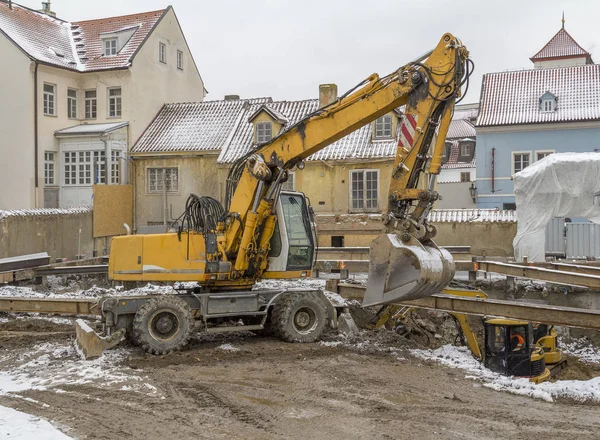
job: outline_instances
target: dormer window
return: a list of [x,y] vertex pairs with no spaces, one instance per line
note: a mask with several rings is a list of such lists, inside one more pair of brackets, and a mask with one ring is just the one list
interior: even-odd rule
[[556,110],[557,97],[551,93],[550,92],[546,92],[540,99],[540,111],[544,113],[557,111]]
[[107,56],[112,56],[117,55],[118,51],[117,50],[117,38],[112,38],[108,39],[104,39],[104,55]]
[[379,118],[375,121],[375,139],[383,139],[392,137],[392,115],[386,115]]
[[470,156],[471,154],[471,145],[469,144],[461,144],[460,147],[460,155],[463,156]]
[[257,122],[256,125],[256,140],[258,144],[266,143],[272,139],[272,122]]

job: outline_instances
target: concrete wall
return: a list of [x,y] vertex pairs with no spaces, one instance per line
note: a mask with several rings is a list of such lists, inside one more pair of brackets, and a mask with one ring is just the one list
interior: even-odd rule
[[146,225],[150,222],[163,222],[164,199],[162,194],[149,194],[148,189],[148,168],[159,167],[175,167],[179,169],[179,187],[177,192],[173,194],[167,194],[167,219],[171,221],[171,212],[174,219],[179,217],[184,210],[186,201],[190,193],[210,196],[223,202],[228,168],[216,165],[217,154],[209,154],[201,156],[170,156],[150,158],[143,158],[137,157],[133,159],[134,193],[134,218],[135,226]]
[[471,209],[476,208],[476,204],[471,197],[469,188],[471,187],[471,182],[450,182],[446,183],[440,183],[435,187],[441,196],[441,200],[438,200],[435,204],[435,209]]
[[34,105],[33,90],[33,64],[28,57],[2,34],[0,34],[0,52],[2,56],[2,83],[0,90],[0,209],[11,209],[28,208],[35,205],[34,158],[34,128],[33,109]]
[[[514,256],[512,243],[517,231],[517,222],[442,222],[433,224],[437,227],[437,235],[434,241],[440,246],[471,246],[472,255],[501,256]],[[316,215],[316,219],[319,241],[319,246],[332,246],[331,236],[344,236],[344,247],[359,246],[369,246],[372,240],[383,231],[380,215]]]
[[[513,152],[531,152],[532,164],[536,157],[536,152],[551,150],[555,152],[593,152],[600,147],[600,122],[592,123],[570,123],[492,128],[477,128],[477,166],[476,170],[478,194],[477,198],[478,208],[503,208],[503,203],[514,203],[514,185],[512,179]],[[492,194],[491,175],[492,148],[495,148],[494,174],[495,186],[495,192]]]
[[[52,258],[64,258],[75,259],[78,253],[91,257],[94,249],[94,241],[92,237],[92,209],[80,209],[71,210],[36,210],[28,212],[16,211],[0,214],[0,258],[43,252],[47,252]],[[105,245],[103,240],[99,245],[103,249]]]

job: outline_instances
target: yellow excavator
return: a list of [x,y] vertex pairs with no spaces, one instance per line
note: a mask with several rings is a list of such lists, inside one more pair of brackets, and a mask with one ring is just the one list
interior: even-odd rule
[[[558,348],[557,334],[553,327],[545,324],[502,318],[483,318],[484,336],[484,347],[483,354],[478,342],[477,337],[464,313],[449,313],[455,319],[462,343],[468,347],[474,357],[483,362],[486,367],[493,371],[507,376],[526,377],[532,382],[539,383],[549,380],[551,375],[550,368],[557,366],[563,361],[561,353]],[[366,328],[375,329],[383,327],[388,323],[405,323],[409,314],[414,308],[407,305],[394,304],[383,306]],[[482,290],[472,289],[447,287],[442,290],[441,294],[456,296],[478,298],[488,298]]]
[[428,213],[439,196],[434,190],[435,178],[441,169],[444,145],[456,101],[474,69],[468,51],[458,38],[447,32],[433,50],[386,76],[372,75],[330,104],[319,109],[285,130],[268,142],[258,146],[234,163],[227,178],[225,205],[209,197],[190,196],[176,232],[151,235],[128,235],[112,239],[109,262],[109,278],[122,281],[195,282],[194,287],[182,287],[175,295],[110,298],[104,298],[98,303],[103,319],[102,337],[81,324],[77,326],[78,341],[85,352],[95,353],[116,343],[127,333],[148,352],[159,354],[184,347],[194,330],[213,332],[271,329],[286,341],[312,342],[319,337],[326,322],[335,327],[339,314],[321,290],[253,290],[257,281],[267,278],[310,278],[315,252],[315,242],[311,227],[311,208],[304,194],[281,190],[294,166],[302,170],[306,158],[361,127],[397,108],[404,107],[404,124],[411,124],[415,134],[410,144],[399,144],[396,152],[386,211],[383,220],[386,230],[371,246],[369,281],[363,305],[385,304],[402,299],[415,299],[438,292],[453,279],[455,269],[451,254],[434,243],[435,228],[426,221]]

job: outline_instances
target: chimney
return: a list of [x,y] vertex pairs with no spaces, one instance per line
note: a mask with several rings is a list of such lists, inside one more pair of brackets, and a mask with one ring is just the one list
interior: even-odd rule
[[51,10],[51,4],[50,0],[43,2],[42,3],[42,9],[37,12],[40,12],[53,17],[56,17],[56,13]]
[[337,84],[321,84],[319,87],[319,108],[324,107],[337,100],[338,96]]
[[225,95],[224,98],[225,101],[233,101],[240,100],[240,96],[238,95]]

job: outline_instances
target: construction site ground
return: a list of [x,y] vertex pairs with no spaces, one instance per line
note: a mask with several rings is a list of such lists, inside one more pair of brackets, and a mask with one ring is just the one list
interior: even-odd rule
[[[68,436],[84,439],[140,438],[274,439],[283,438],[465,439],[598,438],[600,425],[598,401],[578,402],[567,397],[557,398],[552,402],[494,390],[471,378],[462,370],[414,356],[415,349],[443,345],[452,327],[438,314],[426,312],[415,319],[423,329],[408,339],[391,330],[364,331],[348,340],[330,331],[322,342],[313,344],[292,344],[247,332],[195,337],[186,351],[158,357],[146,355],[139,348],[124,346],[106,353],[102,358],[92,361],[81,360],[73,344],[74,332],[71,318],[0,314],[0,404],[50,421]],[[570,357],[569,367],[561,373],[564,379],[588,380],[600,375],[600,364],[583,362]],[[369,312],[352,307],[358,325],[363,325],[370,317]],[[427,334],[426,327],[438,327],[441,335]]]

